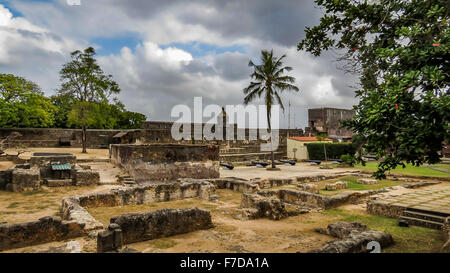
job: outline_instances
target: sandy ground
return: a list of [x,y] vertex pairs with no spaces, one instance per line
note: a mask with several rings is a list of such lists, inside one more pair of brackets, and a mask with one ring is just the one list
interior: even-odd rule
[[43,217],[48,216],[59,215],[59,212],[62,198],[77,195],[90,193],[104,191],[117,187],[112,185],[101,185],[103,186],[79,187],[68,187],[50,188],[44,187],[39,191],[19,193],[14,192],[0,191],[0,222],[16,223],[20,222],[35,221]]
[[0,171],[9,169],[11,167],[15,165],[13,162],[9,161],[0,161]]
[[236,167],[232,170],[220,169],[220,177],[236,177],[245,179],[260,178],[291,178],[299,176],[309,176],[341,173],[349,171],[355,171],[354,169],[348,168],[321,169],[317,166],[313,166],[307,163],[298,163],[293,166],[279,165],[276,166],[282,170],[278,171],[268,171],[264,168],[259,168],[255,166],[249,167]]
[[[33,153],[37,152],[52,153],[70,153],[74,155],[79,159],[109,159],[109,149],[87,149],[87,153],[81,153],[81,148],[61,148],[59,147],[55,148],[49,147],[47,148],[26,148],[26,152],[19,156],[24,159],[29,159]],[[5,152],[12,155],[17,154],[17,151],[13,149],[7,149]]]
[[115,184],[119,183],[118,180],[118,175],[125,173],[118,167],[108,162],[90,162],[88,163],[81,163],[78,165],[87,165],[91,166],[91,169],[99,172],[100,178],[100,183],[103,184]]

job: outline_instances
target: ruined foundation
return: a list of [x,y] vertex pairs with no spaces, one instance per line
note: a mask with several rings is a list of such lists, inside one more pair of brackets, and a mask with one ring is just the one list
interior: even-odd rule
[[379,243],[381,248],[385,248],[395,243],[390,233],[373,230],[368,229],[366,225],[356,222],[351,223],[341,222],[336,222],[336,223],[328,225],[327,229],[319,229],[318,232],[339,238],[339,240],[332,241],[328,243],[320,249],[311,251],[311,253],[365,253],[371,250],[367,248],[369,242],[374,241]]
[[209,200],[214,198],[215,187],[210,183],[203,181],[197,181],[193,180],[188,182],[178,181],[171,183],[148,184],[129,187],[123,187],[118,189],[114,189],[108,192],[100,193],[96,193],[65,198],[62,201],[61,215],[64,220],[74,220],[85,224],[85,228],[89,230],[102,229],[103,225],[92,217],[85,208],[94,207],[108,207],[145,204],[153,202],[157,202],[170,201],[198,197],[204,199]]
[[117,224],[120,228],[122,233],[123,243],[126,244],[154,239],[162,237],[166,237],[178,234],[186,233],[198,230],[213,228],[210,212],[208,211],[196,208],[191,208],[189,209],[167,209],[151,211],[146,213],[126,214],[111,218],[111,224]]
[[161,144],[135,145],[127,145],[110,145],[110,154],[111,162],[123,168],[139,182],[148,181],[175,180],[179,178],[193,178],[197,179],[216,178],[220,176],[218,163],[219,157],[219,146],[208,145]]
[[45,243],[54,241],[58,241],[71,238],[79,237],[87,234],[83,224],[76,221],[62,221],[60,217],[49,216],[42,218],[37,221],[13,224],[0,224],[0,251]]

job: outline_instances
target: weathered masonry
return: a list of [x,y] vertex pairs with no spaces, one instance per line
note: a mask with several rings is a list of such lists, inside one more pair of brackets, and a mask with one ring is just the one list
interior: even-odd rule
[[111,162],[123,168],[131,174],[135,178],[137,182],[148,181],[173,180],[180,178],[194,178],[198,179],[219,177],[219,167],[218,163],[219,157],[219,150],[218,146],[212,145],[196,145],[174,144],[169,144],[125,145],[110,145],[110,152]]

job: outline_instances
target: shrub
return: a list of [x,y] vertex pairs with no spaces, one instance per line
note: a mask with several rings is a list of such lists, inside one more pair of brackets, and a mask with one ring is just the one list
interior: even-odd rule
[[356,162],[356,158],[355,160],[354,156],[347,154],[343,154],[345,155],[342,155],[340,159],[341,159],[342,163],[347,164],[351,166],[355,166],[354,165]]
[[325,160],[324,149],[324,144],[325,146],[328,160],[333,159],[340,159],[342,155],[348,154],[352,156],[355,152],[355,148],[349,143],[310,143],[304,145],[307,147],[308,155],[310,160]]

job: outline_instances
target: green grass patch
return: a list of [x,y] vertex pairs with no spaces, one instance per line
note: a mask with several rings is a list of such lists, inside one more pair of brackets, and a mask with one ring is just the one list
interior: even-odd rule
[[7,208],[9,209],[16,208],[21,204],[18,202],[12,202],[14,203],[10,203],[9,207],[8,205]]
[[[393,246],[387,248],[381,251],[383,252],[392,253],[419,253],[440,252],[440,249],[444,243],[442,239],[441,231],[427,228],[412,226],[406,228],[398,226],[398,219],[381,216],[362,214],[350,212],[342,209],[337,209],[324,210],[324,214],[335,217],[337,217],[338,221],[353,222],[361,222],[367,225],[371,229],[388,232],[392,235],[395,242]],[[446,251],[450,253],[450,249]]]
[[21,193],[25,196],[30,196],[35,195],[46,194],[47,192],[43,190],[38,190],[34,191],[30,191]]
[[151,243],[151,246],[154,248],[161,249],[165,249],[174,247],[177,243],[175,241],[167,239],[158,239]]
[[[399,166],[395,169],[387,173],[388,174],[400,174],[416,176],[441,177],[450,177],[450,174],[436,170],[434,170],[428,167],[421,166],[419,167],[413,166],[410,164],[406,164],[406,165],[405,169],[400,166]],[[360,165],[356,165],[355,168],[368,171],[375,172],[377,169],[378,162],[367,162],[365,166]],[[437,164],[440,165],[446,165],[444,164]]]

